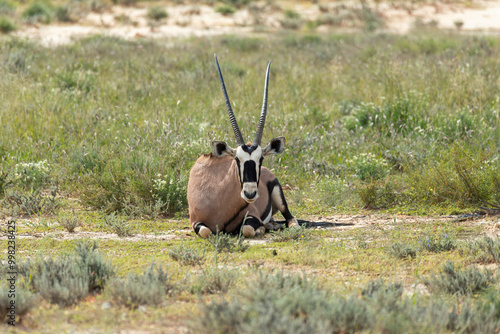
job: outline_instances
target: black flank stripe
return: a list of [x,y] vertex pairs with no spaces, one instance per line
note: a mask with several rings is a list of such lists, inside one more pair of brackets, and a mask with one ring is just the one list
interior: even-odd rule
[[240,213],[248,207],[249,203],[245,203],[245,205],[229,220],[223,225],[224,232],[228,232],[226,230],[226,227],[236,219]]

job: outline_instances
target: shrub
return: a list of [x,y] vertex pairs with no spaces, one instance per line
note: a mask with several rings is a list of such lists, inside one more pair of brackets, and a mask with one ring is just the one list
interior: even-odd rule
[[16,27],[12,21],[8,18],[4,16],[0,16],[0,32],[3,33],[9,33],[16,30]]
[[[13,298],[9,297],[9,295],[12,295],[12,291],[5,282],[5,278],[0,286],[0,325],[4,321],[10,321],[14,320],[16,324],[17,323],[21,323],[24,316],[32,310],[36,305],[36,297],[28,290],[21,286],[17,285],[15,289]],[[15,320],[9,317],[9,308],[11,305],[11,300],[14,300],[15,304]]]
[[22,13],[22,18],[30,23],[39,23],[48,24],[52,21],[53,10],[52,6],[49,1],[35,1],[28,6]]
[[217,7],[216,7],[215,11],[223,15],[228,16],[234,14],[237,10],[236,8],[230,5],[221,5]]
[[459,295],[472,294],[482,291],[497,281],[497,277],[493,273],[493,272],[487,269],[482,270],[476,267],[470,267],[463,269],[455,269],[454,262],[449,261],[442,266],[442,272],[438,275],[434,275],[425,279],[424,282],[432,290],[438,292],[444,292],[454,294],[461,294]]
[[271,232],[271,240],[275,242],[285,242],[293,240],[301,241],[305,241],[310,239],[312,235],[311,231],[304,226],[296,227],[282,229],[277,231]]
[[59,215],[57,219],[57,222],[70,233],[74,232],[75,228],[81,226],[82,223],[80,219],[73,211],[71,215]]
[[106,289],[106,292],[114,302],[132,308],[136,308],[142,305],[158,306],[162,304],[166,295],[172,288],[170,284],[166,273],[160,265],[158,266],[152,263],[146,272],[141,275],[134,274],[130,274],[125,278],[112,280]]
[[452,235],[445,232],[440,234],[436,236],[432,234],[427,232],[424,236],[420,238],[419,242],[423,248],[431,252],[437,253],[440,252],[454,250],[457,246],[456,237]]
[[232,236],[228,234],[224,233],[218,233],[210,236],[207,240],[210,245],[214,247],[216,253],[228,252],[245,252],[249,245],[243,243],[244,239],[241,235],[236,236]]
[[395,242],[390,245],[387,250],[388,254],[400,259],[408,258],[416,258],[418,251],[417,247],[413,245],[405,243],[399,242]]
[[0,0],[0,15],[11,15],[15,13],[16,7],[15,3],[9,0]]
[[149,8],[147,14],[147,18],[148,18],[155,21],[160,21],[167,18],[168,16],[168,12],[162,7],[155,6]]
[[117,234],[120,238],[121,237],[133,236],[132,230],[130,226],[125,220],[121,219],[118,218],[114,212],[104,217],[104,223],[112,232]]
[[384,159],[378,157],[371,153],[362,153],[356,156],[355,156],[347,161],[350,168],[354,175],[362,181],[370,181],[382,179],[388,175],[390,170],[387,163]]
[[483,263],[500,263],[500,238],[492,238],[488,236],[483,237],[475,240],[466,241],[459,249],[460,253],[470,255],[477,261]]
[[37,189],[45,185],[49,180],[51,167],[46,160],[37,162],[21,163],[16,164],[14,168],[14,183],[20,183],[23,188],[28,189]]
[[206,259],[204,254],[197,250],[189,247],[183,246],[168,249],[167,253],[173,260],[178,262],[184,265],[189,265],[193,266],[196,265],[200,265],[200,266],[204,263]]
[[216,266],[211,268],[206,268],[202,270],[202,273],[197,276],[190,290],[195,293],[209,294],[224,293],[228,292],[230,288],[234,286],[239,276],[239,272],[237,270],[222,268]]
[[20,266],[19,270],[28,280],[28,284],[45,299],[52,303],[64,306],[73,305],[84,298],[90,293],[101,290],[109,278],[114,276],[115,271],[111,264],[95,251],[97,247],[95,243],[91,246],[84,243],[78,243],[75,248],[75,253],[69,256],[63,256],[56,258],[39,258],[32,262],[28,262]]
[[57,193],[56,189],[52,189],[50,195],[51,196],[43,196],[40,190],[36,190],[27,192],[11,191],[4,197],[3,203],[6,209],[10,211],[11,214],[16,215],[21,215],[25,214],[31,216],[41,214],[53,214],[58,210],[61,204],[58,198],[56,197]]

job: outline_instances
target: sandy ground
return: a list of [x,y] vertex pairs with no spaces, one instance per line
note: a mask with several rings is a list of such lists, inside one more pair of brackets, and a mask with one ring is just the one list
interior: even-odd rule
[[[101,13],[90,12],[74,24],[58,24],[31,26],[24,26],[13,34],[38,41],[47,46],[55,46],[72,42],[76,39],[98,34],[121,37],[127,39],[150,37],[155,38],[181,38],[211,36],[226,34],[246,35],[271,33],[282,29],[283,10],[292,9],[299,13],[304,21],[312,21],[318,19],[326,9],[335,12],[341,2],[325,3],[321,6],[311,3],[277,2],[275,7],[259,4],[252,7],[241,9],[232,15],[225,16],[216,12],[214,7],[203,5],[163,5],[170,17],[153,25],[147,18],[148,7],[124,7],[116,6]],[[391,4],[383,3],[370,5],[372,9],[383,18],[385,27],[381,30],[391,33],[405,34],[418,26],[433,26],[438,28],[480,33],[500,34],[500,0],[478,1],[471,7],[455,4],[425,4],[415,5],[395,2]],[[346,30],[349,26],[334,27],[322,25],[316,29],[321,32]],[[345,11],[359,9],[359,3],[348,2],[340,8]]]

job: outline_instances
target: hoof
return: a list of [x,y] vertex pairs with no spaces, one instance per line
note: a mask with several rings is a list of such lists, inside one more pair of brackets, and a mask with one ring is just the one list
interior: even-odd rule
[[288,228],[295,227],[300,227],[300,226],[295,218],[293,218],[287,221],[287,226]]
[[255,231],[255,235],[262,235],[266,232],[266,228],[263,226],[260,227],[256,229],[258,230]]
[[244,225],[242,231],[243,236],[248,238],[250,237],[254,237],[255,235],[255,229],[252,227],[248,225]]
[[207,238],[211,236],[212,234],[211,230],[208,228],[204,226],[203,225],[200,229],[198,233],[200,237],[205,238]]

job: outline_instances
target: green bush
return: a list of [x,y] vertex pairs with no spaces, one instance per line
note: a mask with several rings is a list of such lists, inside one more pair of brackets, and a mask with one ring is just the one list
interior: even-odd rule
[[15,25],[8,17],[4,16],[0,16],[0,32],[3,33],[9,33],[16,30],[17,29]]
[[164,19],[168,18],[168,13],[163,7],[153,6],[155,7],[150,7],[147,12],[147,18],[148,18],[155,21],[160,21]]
[[103,256],[95,251],[97,247],[95,243],[92,246],[85,243],[78,243],[75,248],[75,253],[68,256],[41,258],[22,264],[18,271],[23,275],[32,289],[49,302],[65,306],[73,305],[80,301],[91,293],[101,290],[109,279],[114,276],[115,271],[111,263],[102,257]]
[[20,215],[29,215],[29,216],[45,214],[53,214],[60,208],[61,204],[59,198],[56,197],[57,193],[56,189],[52,189],[49,196],[43,196],[41,190],[27,191],[29,192],[12,190],[8,191],[3,200],[3,205],[10,214],[15,216]]
[[[22,323],[23,318],[37,305],[37,300],[36,296],[32,294],[29,290],[19,285],[21,283],[18,281],[15,289],[11,290],[8,284],[6,284],[4,280],[0,286],[0,324],[14,320],[14,323],[17,324]],[[9,316],[14,315],[9,312],[11,304],[12,299],[15,303],[15,319],[13,319]],[[12,298],[8,296],[12,294]]]
[[216,7],[215,11],[223,15],[228,16],[234,14],[237,10],[236,8],[230,5],[221,5],[217,7]]
[[3,15],[9,15],[9,16],[14,14],[16,10],[16,6],[14,2],[9,0],[0,0],[0,16]]
[[217,233],[210,236],[207,240],[209,244],[213,247],[216,253],[231,252],[242,252],[247,251],[248,245],[244,243],[244,237],[240,235],[236,236],[233,236],[229,234],[223,233]]
[[176,247],[168,248],[167,253],[174,261],[178,261],[180,264],[193,266],[197,265],[201,266],[206,260],[205,255],[198,250],[187,246],[180,246]]
[[271,233],[271,240],[274,242],[285,242],[294,240],[297,241],[305,241],[310,240],[312,235],[311,231],[304,226],[298,227],[285,228],[281,230],[275,231]]
[[240,275],[238,271],[233,269],[221,268],[216,266],[212,267],[203,269],[201,274],[197,275],[192,283],[191,290],[193,293],[212,294],[222,293],[223,294],[228,292],[236,283]]
[[395,242],[388,246],[387,253],[397,258],[403,259],[406,258],[416,258],[417,255],[419,250],[418,250],[416,246],[411,244],[400,242]]
[[492,238],[488,236],[483,237],[478,239],[465,241],[459,248],[459,252],[465,255],[472,256],[475,261],[482,263],[500,263],[500,238]]
[[111,281],[106,288],[106,293],[115,303],[132,308],[136,308],[143,305],[159,306],[164,302],[167,292],[170,292],[173,288],[169,281],[167,274],[159,264],[152,263],[146,272],[140,275],[134,273],[129,275],[125,278],[117,278]]
[[24,20],[30,23],[38,23],[49,24],[52,19],[54,9],[49,1],[43,1],[39,0],[41,1],[36,1],[30,4],[23,12],[21,16]]
[[449,261],[442,266],[442,272],[438,275],[431,276],[425,279],[425,283],[433,292],[442,292],[462,295],[473,294],[484,290],[496,282],[497,282],[498,278],[490,269],[480,269],[476,267],[468,267],[464,269],[456,269],[453,262]]
[[76,228],[82,225],[81,219],[76,215],[75,215],[74,211],[70,214],[59,214],[57,218],[57,222],[65,229],[70,233],[74,232],[75,228]]
[[104,217],[104,225],[114,233],[115,233],[120,237],[134,236],[133,235],[132,230],[130,225],[125,221],[125,220],[118,218],[114,212]]

